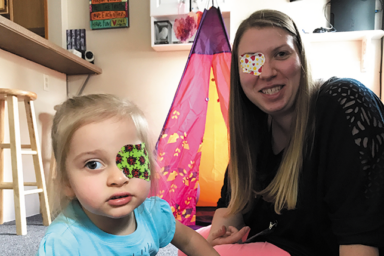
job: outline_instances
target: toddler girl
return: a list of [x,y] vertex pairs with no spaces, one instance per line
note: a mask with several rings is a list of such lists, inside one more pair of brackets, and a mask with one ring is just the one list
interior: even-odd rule
[[123,101],[112,95],[96,94],[71,98],[58,107],[53,121],[52,134],[53,149],[57,165],[54,181],[54,190],[57,199],[52,202],[57,202],[61,212],[48,228],[39,248],[37,255],[135,255],[156,255],[159,249],[171,243],[189,255],[219,255],[199,234],[175,220],[167,202],[157,197],[147,197],[156,188],[150,184],[156,180],[155,164],[148,138],[147,123],[141,111],[133,104],[127,100]]

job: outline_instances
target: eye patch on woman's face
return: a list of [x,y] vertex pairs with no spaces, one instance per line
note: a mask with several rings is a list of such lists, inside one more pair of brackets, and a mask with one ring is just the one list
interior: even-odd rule
[[126,145],[121,148],[116,157],[116,164],[119,169],[122,170],[125,175],[129,178],[138,178],[143,179],[150,182],[150,175],[151,175],[149,158],[148,153],[145,147],[145,142],[140,144],[132,145]]
[[257,76],[261,75],[262,70],[262,66],[263,66],[265,62],[265,58],[264,54],[260,53],[254,53],[252,54],[244,54],[239,57],[240,61],[240,64],[244,73],[249,73],[254,75]]

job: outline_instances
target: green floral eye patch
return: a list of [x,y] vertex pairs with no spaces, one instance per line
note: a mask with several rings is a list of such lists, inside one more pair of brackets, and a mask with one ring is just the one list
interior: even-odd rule
[[123,171],[124,174],[129,178],[138,178],[143,179],[150,182],[150,178],[151,172],[149,166],[150,165],[147,151],[145,148],[145,143],[140,144],[132,145],[126,145],[121,148],[116,157],[116,164],[119,169]]

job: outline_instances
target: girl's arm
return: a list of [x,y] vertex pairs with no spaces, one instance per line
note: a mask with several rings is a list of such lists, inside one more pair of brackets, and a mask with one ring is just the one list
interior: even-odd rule
[[228,209],[226,208],[220,208],[215,211],[213,218],[211,227],[209,235],[207,239],[209,243],[213,246],[223,244],[231,244],[236,243],[242,239],[245,234],[250,230],[249,227],[245,227],[243,219],[241,212],[234,215],[227,215]]
[[379,256],[379,252],[377,248],[375,247],[368,246],[362,245],[341,245],[340,248],[340,256]]
[[219,255],[207,241],[198,233],[192,229],[182,224],[176,220],[176,228],[173,240],[170,242],[175,246],[189,256],[208,256],[213,255],[217,256]]

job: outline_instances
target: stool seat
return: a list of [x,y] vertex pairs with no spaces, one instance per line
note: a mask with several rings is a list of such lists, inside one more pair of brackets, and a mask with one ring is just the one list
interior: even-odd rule
[[37,99],[37,94],[33,92],[16,89],[4,88],[0,88],[0,100],[7,100],[5,99],[9,96],[16,96],[18,99],[18,101],[22,101],[26,99],[32,101]]

